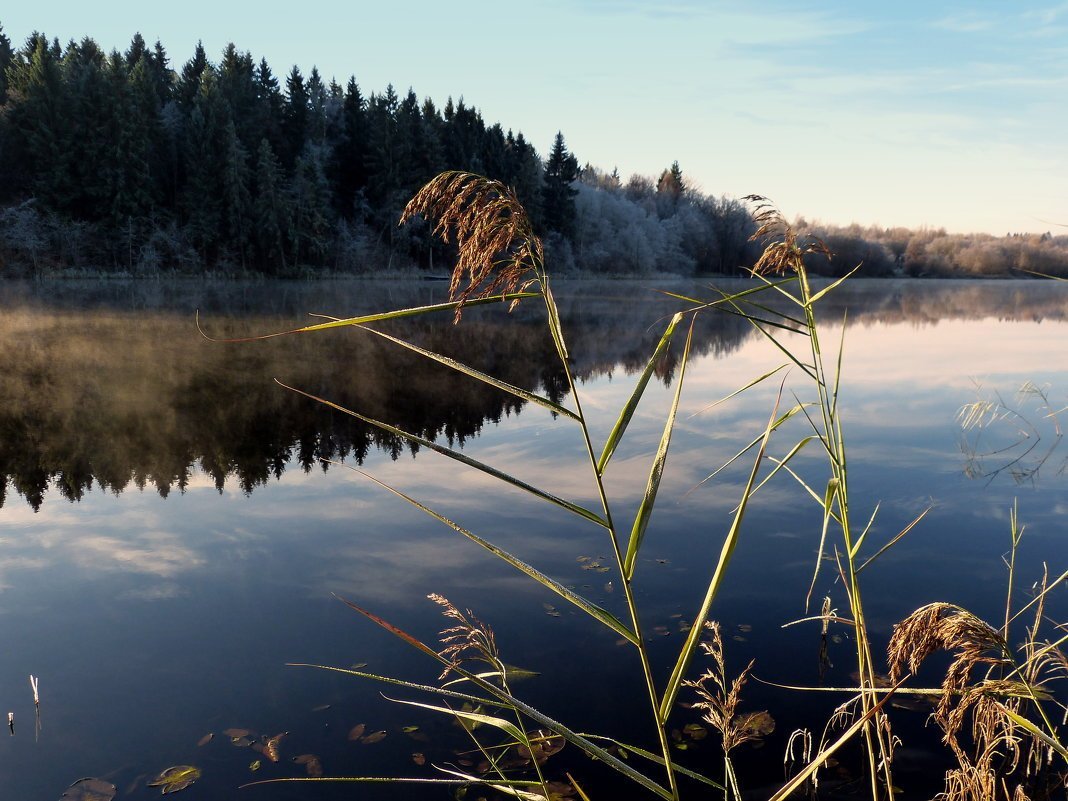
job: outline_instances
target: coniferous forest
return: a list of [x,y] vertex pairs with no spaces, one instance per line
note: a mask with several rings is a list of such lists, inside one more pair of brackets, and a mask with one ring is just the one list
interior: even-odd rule
[[[429,179],[444,169],[475,171],[512,185],[542,235],[553,271],[638,275],[665,272],[683,275],[736,272],[751,263],[757,248],[748,241],[755,227],[744,202],[691,189],[677,161],[655,178],[620,176],[580,162],[559,132],[543,153],[520,132],[486,121],[476,107],[449,97],[441,107],[410,89],[401,95],[393,86],[365,93],[353,76],[343,86],[312,68],[306,75],[295,65],[284,75],[230,43],[215,63],[199,43],[188,61],[173,60],[159,41],[150,45],[137,33],[125,51],[106,52],[90,37],[64,44],[34,32],[21,47],[14,47],[0,25],[0,273],[11,276],[96,271],[141,275],[180,273],[295,275],[422,270],[443,273],[451,255],[423,224],[396,225],[406,201]],[[1004,275],[1020,269],[1068,276],[1068,237],[1049,234],[1005,236],[947,234],[944,230],[812,225],[799,221],[800,230],[824,237],[836,256],[812,265],[814,271],[840,275],[862,261],[865,275]]]

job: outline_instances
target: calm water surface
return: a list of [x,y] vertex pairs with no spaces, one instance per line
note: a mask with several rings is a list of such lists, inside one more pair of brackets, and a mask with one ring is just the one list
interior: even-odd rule
[[[471,454],[544,489],[595,508],[596,498],[576,425],[419,360],[368,332],[349,330],[245,344],[212,344],[197,333],[194,311],[212,335],[233,337],[303,326],[308,312],[342,315],[441,301],[444,288],[432,283],[225,284],[0,284],[0,713],[14,711],[14,734],[0,736],[0,798],[52,801],[80,776],[99,776],[117,785],[120,798],[149,798],[145,780],[170,765],[197,764],[204,777],[183,796],[190,799],[449,798],[447,790],[390,791],[375,787],[286,785],[234,789],[249,780],[304,775],[291,757],[314,752],[328,775],[434,775],[410,762],[414,750],[439,763],[455,759],[460,731],[429,714],[382,699],[378,685],[286,662],[346,666],[433,682],[435,666],[345,607],[334,595],[349,599],[432,641],[443,621],[425,594],[439,592],[493,625],[506,661],[541,674],[517,686],[520,696],[576,727],[650,745],[643,723],[627,713],[644,695],[634,655],[611,635],[478,548],[347,468],[358,465],[626,617],[614,572],[584,569],[611,556],[601,530],[453,462],[279,388],[274,378]],[[880,504],[868,541],[872,553],[927,507],[923,524],[863,573],[865,602],[875,646],[883,649],[893,624],[924,602],[950,600],[996,622],[1003,613],[1010,510],[1015,498],[1027,529],[1017,567],[1021,598],[1047,562],[1053,575],[1068,567],[1066,447],[1057,436],[1068,398],[1068,287],[1050,282],[853,282],[824,308],[824,344],[837,344],[847,312],[842,392],[854,516],[863,523]],[[749,467],[745,459],[707,483],[701,481],[760,432],[771,412],[776,386],[763,385],[709,411],[708,405],[784,361],[772,345],[732,316],[708,316],[699,323],[669,463],[635,580],[659,673],[665,677],[711,573]],[[752,658],[760,680],[806,685],[849,685],[853,647],[843,629],[821,671],[818,627],[781,625],[801,617],[821,531],[818,510],[798,484],[783,478],[757,494],[713,617],[723,623],[729,667],[737,672]],[[556,289],[595,439],[602,443],[674,306],[649,284],[561,282]],[[457,328],[444,317],[391,324],[389,330],[571,405],[536,308],[470,310]],[[677,378],[677,363],[666,360],[606,474],[617,520],[633,518]],[[755,789],[779,783],[785,739],[799,725],[820,729],[837,696],[791,693],[751,681],[744,709],[770,709],[778,727],[762,750],[739,750],[744,783]],[[922,711],[894,710],[902,746],[897,777],[910,797],[930,797],[940,762]],[[979,432],[962,432],[956,413],[975,400],[1000,401],[1014,413]],[[227,727],[285,736],[277,765],[228,741]],[[594,764],[565,751],[555,763],[607,789]],[[826,561],[815,589],[843,611],[849,606]],[[721,760],[710,740],[684,755],[686,764],[716,772]],[[814,450],[795,462],[800,475],[822,488],[825,467]],[[776,433],[771,453],[782,456],[807,431],[799,424]],[[350,743],[347,734],[358,723],[388,736],[373,744]],[[28,675],[40,676],[40,728],[36,727]],[[1058,590],[1048,611],[1064,621],[1068,598]],[[809,396],[796,368],[787,389]],[[673,285],[670,290],[711,295],[701,286]]]

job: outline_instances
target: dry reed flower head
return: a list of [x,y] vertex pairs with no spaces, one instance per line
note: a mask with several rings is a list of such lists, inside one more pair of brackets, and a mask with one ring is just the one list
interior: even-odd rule
[[754,267],[753,271],[758,274],[800,272],[803,267],[803,260],[806,255],[820,254],[830,259],[832,254],[823,241],[815,237],[799,238],[795,229],[785,219],[778,208],[773,205],[767,198],[759,195],[748,195],[743,199],[755,205],[753,218],[758,227],[757,231],[750,237],[750,241],[770,240]]
[[[543,266],[543,250],[541,241],[534,233],[528,216],[513,189],[498,181],[468,172],[450,171],[440,174],[425,185],[408,203],[400,219],[401,225],[418,214],[434,224],[433,232],[447,242],[455,241],[458,248],[458,259],[451,276],[449,291],[450,299],[459,301],[454,320],[459,321],[465,301],[526,289],[536,279]],[[462,287],[465,277],[468,285]]]
[[438,594],[428,594],[428,598],[440,606],[443,616],[456,622],[456,625],[443,629],[439,634],[440,641],[444,647],[438,654],[450,662],[438,679],[444,679],[452,672],[466,661],[482,662],[490,665],[493,670],[503,672],[494,634],[491,628],[474,616],[470,609],[463,613],[445,597]]
[[709,640],[702,640],[699,644],[703,652],[713,660],[714,666],[708,669],[696,680],[685,680],[682,685],[696,690],[699,700],[693,703],[692,708],[699,710],[704,720],[720,732],[726,754],[742,743],[759,739],[773,729],[774,724],[767,712],[754,712],[738,714],[741,692],[754,664],[754,660],[732,681],[727,680],[725,660],[719,622],[706,622],[705,627],[710,633]]

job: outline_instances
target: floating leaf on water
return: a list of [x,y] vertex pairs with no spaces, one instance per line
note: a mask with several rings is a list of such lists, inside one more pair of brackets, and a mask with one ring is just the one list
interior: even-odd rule
[[588,561],[587,563],[583,564],[582,569],[585,570],[597,570],[602,567],[601,563],[598,561]]
[[739,642],[746,642],[747,638],[737,634],[733,635],[732,636],[732,640]]
[[320,712],[329,709],[332,705],[328,703],[326,704],[322,704],[312,708],[311,712]]
[[775,722],[771,715],[766,711],[751,712],[736,716],[734,722],[737,728],[743,732],[758,737],[769,735],[775,730]]
[[673,742],[672,745],[675,748],[682,751],[688,750],[689,746],[686,742]]
[[188,787],[201,777],[201,770],[195,766],[185,765],[168,767],[152,780],[147,783],[149,787],[160,786],[162,794],[175,793]]
[[690,631],[693,625],[688,621],[684,620],[678,620],[678,629],[680,633],[684,633]]
[[464,767],[474,767],[474,761],[466,758],[462,758],[457,760],[458,764]]
[[348,740],[353,741],[359,740],[363,735],[366,729],[365,724],[361,723],[353,727],[348,734]]
[[351,670],[361,670],[367,667],[369,663],[363,662],[355,663],[351,666]]
[[253,744],[253,749],[262,754],[272,762],[276,763],[280,760],[279,747],[280,742],[286,733],[284,732],[269,738],[265,737],[258,743]]
[[696,723],[689,723],[684,726],[682,730],[684,735],[685,735],[696,741],[705,739],[709,733],[703,725]]
[[614,592],[614,586],[612,581],[608,581],[604,586],[604,590],[606,593],[610,593]]
[[364,744],[374,744],[386,738],[387,732],[383,730],[379,730],[360,738],[360,742]]
[[197,741],[197,746],[201,747],[207,744],[213,739],[214,733],[210,732],[205,735]]
[[665,565],[666,565],[670,563],[671,562],[667,559],[663,558],[658,558],[655,560],[658,564]]
[[671,739],[675,742],[682,742],[682,734],[679,729],[673,728],[670,732]]
[[230,743],[237,747],[247,747],[253,745],[253,740],[246,736],[242,736],[238,737],[231,737]]
[[[875,672],[874,677],[874,687],[879,688],[890,688],[893,684],[889,676]],[[859,671],[853,671],[850,675],[851,680],[859,686],[861,679]]]
[[750,633],[752,630],[752,625],[748,624],[738,624],[737,628],[741,632],[746,633]]
[[831,637],[831,641],[836,644],[839,644],[843,642],[843,637],[838,634],[832,634]]
[[582,555],[576,558],[579,563],[582,563],[589,562],[592,558],[589,556]]
[[550,604],[542,604],[545,608],[547,615],[553,617],[560,617],[561,613],[554,607]]
[[249,764],[249,769],[251,772],[255,772],[259,770],[261,766],[261,760],[255,760]]
[[406,734],[418,731],[419,727],[415,725],[408,726],[401,727],[401,731]]
[[415,764],[419,766],[423,766],[426,762],[426,758],[424,753],[420,752],[413,752],[412,755],[412,759]]
[[671,634],[670,630],[666,626],[662,625],[658,625],[653,628],[653,632],[660,636],[667,636]]
[[516,746],[518,756],[525,760],[532,753],[538,765],[542,765],[548,759],[561,751],[567,743],[563,737],[547,729],[538,729],[526,733],[531,745],[530,753],[522,746]]
[[303,765],[308,776],[314,778],[319,778],[323,776],[323,771],[320,759],[315,754],[305,754],[294,757],[292,761],[297,764]]
[[231,738],[247,737],[251,734],[250,730],[242,728],[227,728],[222,733]]
[[61,801],[110,801],[116,796],[117,790],[115,786],[103,780],[91,777],[87,777],[78,780],[62,793]]

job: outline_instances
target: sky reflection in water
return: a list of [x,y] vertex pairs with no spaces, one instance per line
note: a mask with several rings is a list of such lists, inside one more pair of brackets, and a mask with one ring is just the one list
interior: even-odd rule
[[[136,316],[98,296],[91,312],[25,291],[5,304],[4,469],[10,478],[0,518],[0,711],[16,711],[16,737],[0,737],[0,786],[17,798],[54,798],[81,775],[103,776],[124,790],[171,763],[203,766],[199,797],[222,798],[248,778],[253,754],[217,740],[197,749],[201,735],[233,726],[290,734],[284,753],[319,752],[328,774],[404,771],[410,744],[397,732],[378,746],[352,747],[344,735],[357,722],[384,729],[414,720],[361,681],[283,666],[286,662],[369,663],[369,669],[427,681],[435,670],[332,599],[332,592],[352,599],[426,638],[441,626],[424,594],[439,591],[495,626],[507,661],[544,673],[522,691],[549,713],[578,715],[577,725],[639,737],[613,696],[636,688],[628,660],[611,636],[566,608],[549,618],[543,604],[563,604],[463,539],[344,467],[319,468],[318,456],[342,456],[624,616],[614,574],[583,570],[577,556],[610,556],[597,528],[429,452],[412,453],[272,385],[274,375],[464,448],[465,453],[582,504],[597,503],[575,424],[453,381],[440,389],[436,371],[418,375],[390,349],[361,332],[234,346],[206,344],[191,327],[191,307],[208,308],[227,332],[278,330],[299,322],[298,311],[340,311],[428,302],[426,286],[367,289],[358,285],[322,289],[246,290],[237,306],[222,290],[201,288],[147,299]],[[1055,574],[1064,568],[1065,451],[1056,449],[1037,473],[1019,484],[1008,472],[968,480],[956,412],[981,392],[1010,400],[1025,381],[1049,385],[1054,409],[1068,397],[1068,295],[1060,285],[1013,282],[953,285],[857,282],[824,317],[836,321],[848,305],[843,395],[854,516],[863,523],[882,504],[870,541],[882,544],[929,505],[933,510],[921,526],[864,575],[875,647],[882,647],[893,623],[927,600],[954,601],[996,621],[1003,601],[1009,508],[1016,497],[1027,529],[1019,570],[1027,587],[1046,559]],[[698,605],[748,469],[747,459],[704,485],[702,480],[760,431],[772,409],[777,379],[708,412],[706,406],[783,360],[771,344],[730,320],[699,330],[665,480],[636,576],[649,627],[666,626],[653,649],[663,671],[681,642],[677,625]],[[817,681],[816,631],[778,626],[801,616],[821,525],[817,510],[797,484],[784,479],[759,492],[714,615],[730,634],[727,659],[738,668],[755,656],[760,677],[799,685]],[[602,442],[664,323],[665,301],[620,306],[625,287],[563,283],[558,289],[596,439]],[[496,309],[470,315],[458,329],[414,326],[400,332],[545,393],[555,380],[532,310],[511,319]],[[619,521],[633,517],[673,389],[670,380],[655,380],[606,476]],[[824,699],[796,699],[754,684],[746,694],[752,709],[769,706],[786,734],[796,725],[822,726]],[[830,682],[848,683],[851,644],[832,644]],[[847,603],[826,563],[815,590],[843,609]],[[43,731],[35,739],[29,673],[41,677]],[[815,488],[827,480],[813,449],[796,463]],[[806,430],[800,423],[777,433],[771,451],[781,456]],[[309,796],[290,787],[242,791],[268,800]],[[1020,408],[1053,444],[1053,429],[1027,398]],[[258,771],[254,778],[300,774],[286,760]],[[842,330],[832,322],[822,335],[826,349],[835,346]],[[786,389],[809,395],[794,368]],[[991,430],[989,442],[1005,443],[1012,434]],[[982,461],[981,474],[1000,466],[993,456]],[[1060,592],[1051,611],[1065,610]]]

